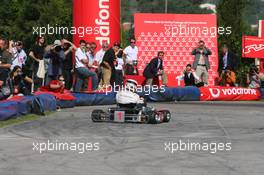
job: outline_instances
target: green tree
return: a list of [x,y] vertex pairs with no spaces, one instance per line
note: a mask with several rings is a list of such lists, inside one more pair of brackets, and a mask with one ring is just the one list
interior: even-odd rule
[[[167,13],[172,13],[185,14],[189,13],[198,14],[210,13],[213,11],[202,9],[198,6],[206,1],[202,0],[183,0],[185,1],[179,0],[167,0],[168,5],[167,8]],[[165,11],[165,0],[150,0],[146,1],[142,0],[139,0],[138,3],[138,9],[140,12],[149,13],[164,13]]]
[[237,75],[238,83],[241,85],[245,85],[245,75],[247,71],[246,70],[248,69],[248,65],[252,62],[252,59],[242,59],[241,61],[242,49],[242,35],[247,34],[250,30],[250,26],[245,22],[244,17],[245,12],[246,8],[249,4],[249,0],[220,0],[220,1],[217,7],[218,26],[225,27],[223,28],[230,27],[231,27],[232,33],[229,35],[219,35],[218,38],[218,43],[220,47],[219,48],[224,44],[228,45],[231,51],[232,51],[237,55],[239,59],[239,63],[241,62],[239,70],[237,70]]
[[[0,36],[6,38],[10,40],[22,40],[25,44],[26,49],[29,49],[34,43],[37,35],[33,35],[33,27],[43,26],[47,26],[48,23],[51,26],[59,26],[72,27],[72,2],[68,0],[2,0],[0,8]],[[62,35],[46,35],[47,43],[51,43],[54,39],[63,37],[70,38],[72,37],[70,35],[60,36]]]

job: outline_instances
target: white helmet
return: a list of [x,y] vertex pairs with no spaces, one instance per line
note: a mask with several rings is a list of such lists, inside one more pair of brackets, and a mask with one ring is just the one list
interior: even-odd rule
[[125,89],[129,91],[136,92],[137,91],[137,87],[138,85],[137,81],[132,79],[128,79],[126,82],[125,88],[127,88]]

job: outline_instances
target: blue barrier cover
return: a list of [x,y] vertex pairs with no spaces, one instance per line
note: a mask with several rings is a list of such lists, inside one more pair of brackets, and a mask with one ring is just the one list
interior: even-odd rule
[[57,100],[57,106],[61,108],[71,108],[75,107],[76,104],[76,100]]
[[18,104],[18,102],[16,101],[8,101],[0,103],[0,120],[5,120],[9,119],[14,118],[16,117],[18,113],[18,108],[17,110]]
[[18,116],[23,115],[30,114],[32,111],[32,106],[33,100],[36,98],[33,96],[24,96],[21,100],[17,101],[18,105],[17,107],[18,115]]
[[105,94],[107,93],[73,93],[73,97],[74,95],[76,99],[76,106],[83,106],[100,105],[108,105],[115,104],[116,102],[115,98],[116,94],[115,92],[108,92],[110,93]]
[[153,92],[153,90],[151,91],[145,91],[141,93],[138,94],[145,97],[147,101],[161,102],[170,101],[199,101],[200,99],[200,92],[199,88],[189,86],[191,87],[185,87],[169,88],[165,88],[158,91]]
[[56,100],[55,96],[48,94],[42,94],[38,95],[35,96],[39,101],[44,111],[55,111],[57,107]]

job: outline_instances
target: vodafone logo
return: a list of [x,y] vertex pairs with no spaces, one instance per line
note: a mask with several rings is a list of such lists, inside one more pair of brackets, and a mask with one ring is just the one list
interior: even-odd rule
[[227,89],[223,88],[224,89],[220,88],[209,88],[209,91],[212,97],[214,98],[218,98],[223,95],[225,96],[242,95],[257,95],[257,93],[256,89],[239,88],[225,88]]
[[219,97],[221,92],[220,89],[216,88],[209,88],[209,91],[212,97],[217,98]]

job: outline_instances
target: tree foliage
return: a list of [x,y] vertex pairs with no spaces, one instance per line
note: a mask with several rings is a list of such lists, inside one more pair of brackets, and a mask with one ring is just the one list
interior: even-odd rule
[[245,79],[248,68],[248,66],[252,63],[253,59],[241,59],[242,51],[242,36],[248,34],[250,31],[250,27],[246,21],[245,18],[245,11],[248,6],[249,6],[250,2],[249,0],[220,0],[220,1],[217,7],[218,25],[226,28],[227,27],[231,27],[232,33],[229,35],[219,35],[218,42],[219,46],[219,50],[223,44],[227,44],[228,45],[230,50],[232,51],[238,56],[239,60],[238,60],[240,65],[239,69],[237,72],[237,79],[239,84],[241,85],[245,85]]
[[[35,39],[37,35],[33,35],[33,27],[47,26],[48,23],[52,26],[63,26],[68,27],[72,26],[72,2],[68,0],[1,0],[0,13],[0,36],[6,38],[10,40],[20,40],[24,41],[26,48],[30,48],[34,43]],[[48,43],[52,42],[55,38],[62,37],[55,35],[46,36]],[[70,36],[64,36],[69,38]]]

